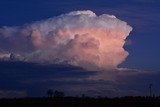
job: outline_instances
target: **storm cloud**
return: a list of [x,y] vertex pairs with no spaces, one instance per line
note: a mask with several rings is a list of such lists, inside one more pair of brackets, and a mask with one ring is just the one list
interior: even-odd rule
[[126,22],[120,20],[113,15],[103,14],[98,16],[93,12],[89,10],[83,11],[74,11],[69,13],[63,14],[59,16],[31,23],[32,24],[26,24],[22,26],[12,27],[4,27],[0,28],[0,52],[2,57],[5,54],[14,53],[15,56],[24,57],[25,61],[43,63],[65,63],[70,64],[75,66],[79,66],[89,70],[108,69],[112,69],[117,68],[117,66],[125,60],[129,53],[125,51],[123,47],[125,43],[125,40],[129,34],[132,29]]

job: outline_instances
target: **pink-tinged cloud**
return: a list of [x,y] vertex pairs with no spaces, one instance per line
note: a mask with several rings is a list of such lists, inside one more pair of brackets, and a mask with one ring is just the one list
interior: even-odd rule
[[126,39],[132,29],[126,22],[120,20],[112,15],[105,14],[98,16],[91,11],[87,10],[88,11],[75,11],[52,18],[45,20],[39,21],[19,27],[4,27],[0,29],[0,37],[7,42],[5,42],[0,44],[0,48],[3,50],[3,53],[7,53],[12,52],[20,55],[26,58],[26,61],[35,62],[61,63],[68,63],[73,65],[80,66],[87,69],[110,69],[117,68],[117,64],[118,65],[123,62],[128,55],[128,52],[124,50],[125,39]]

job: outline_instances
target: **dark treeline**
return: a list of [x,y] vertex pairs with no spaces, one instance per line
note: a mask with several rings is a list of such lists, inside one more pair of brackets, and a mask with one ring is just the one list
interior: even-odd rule
[[96,97],[98,98],[88,97],[66,97],[55,96],[53,97],[45,97],[31,98],[27,98],[3,99],[0,100],[0,107],[160,107],[160,97],[151,97],[145,96],[147,97],[137,96],[135,97],[131,96],[116,98]]
[[89,97],[84,94],[81,95],[81,97],[79,97],[65,96],[64,92],[59,91],[50,89],[46,92],[47,96],[45,97],[29,97],[23,98],[5,99],[0,99],[0,107],[160,107],[160,96],[156,97],[154,95],[152,96],[134,96],[118,97],[112,98],[97,96],[99,97]]

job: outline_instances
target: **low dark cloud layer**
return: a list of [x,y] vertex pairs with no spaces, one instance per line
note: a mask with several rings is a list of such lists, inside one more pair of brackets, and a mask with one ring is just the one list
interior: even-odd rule
[[[1,97],[6,97],[4,96],[7,90],[14,90],[13,92],[19,92],[24,91],[27,93],[24,95],[33,96],[46,96],[46,91],[49,89],[64,91],[66,95],[81,96],[83,93],[90,96],[107,96],[111,97],[129,95],[147,95],[149,94],[148,90],[148,85],[151,83],[155,84],[154,85],[154,92],[157,96],[159,93],[158,89],[160,89],[158,85],[159,81],[158,80],[160,74],[152,74],[135,70],[131,70],[127,71],[127,69],[119,70],[112,72],[114,71],[107,71],[111,73],[110,74],[110,75],[103,77],[101,77],[101,72],[98,79],[97,76],[99,72],[93,71],[87,71],[81,68],[72,66],[70,65],[45,65],[41,64],[41,65],[35,63],[15,62],[2,62],[4,61],[0,62],[0,70],[1,68],[0,77],[1,78],[0,85],[0,89],[4,94],[3,93]],[[6,95],[7,96],[12,95],[12,91]],[[127,74],[123,72],[129,72],[131,72]],[[17,97],[19,97],[19,94],[17,94]]]

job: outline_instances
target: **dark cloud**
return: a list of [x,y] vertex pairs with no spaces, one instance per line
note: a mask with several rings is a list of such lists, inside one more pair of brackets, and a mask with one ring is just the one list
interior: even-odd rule
[[61,65],[43,64],[29,63],[21,62],[17,62],[3,61],[1,62],[0,63],[0,68],[1,72],[0,73],[0,81],[1,89],[5,90],[16,89],[29,90],[34,93],[33,90],[35,91],[38,88],[43,89],[41,90],[38,89],[37,93],[35,94],[39,94],[38,92],[40,92],[44,93],[46,92],[42,92],[42,90],[47,90],[51,85],[52,87],[65,84],[65,81],[68,80],[75,80],[80,79],[87,78],[92,75],[94,75],[97,73],[93,71],[87,71],[79,67],[68,65]]
[[[18,62],[0,62],[0,70],[1,68],[0,77],[0,83],[1,87],[0,90],[6,91],[9,90],[25,90],[25,91],[28,95],[29,96],[45,96],[48,89],[59,90],[63,91],[68,95],[76,95],[81,96],[83,93],[89,96],[105,96],[112,97],[116,96],[133,95],[148,95],[148,84],[153,83],[154,85],[154,91],[157,96],[159,93],[158,89],[160,89],[159,85],[158,84],[160,80],[158,79],[160,74],[152,73],[153,74],[146,72],[142,71],[123,68],[112,71],[107,71],[108,75],[102,76],[103,74],[95,71],[87,71],[81,68],[69,65],[63,65],[41,64],[32,63]],[[7,94],[8,96],[14,94]]]
[[[33,63],[21,62],[17,62],[3,61],[1,62],[0,63],[1,67],[0,65],[1,72],[0,72],[2,77],[0,78],[5,78],[4,76],[8,77],[9,78],[11,77],[16,80],[17,79],[25,79],[25,78],[30,79],[28,78],[34,79],[38,79],[40,76],[41,80],[43,78],[64,78],[81,78],[85,77],[84,78],[95,74],[95,72],[91,71],[87,71],[82,68],[74,66],[69,65],[47,64],[39,64]],[[21,76],[25,76],[22,78],[21,77]]]

